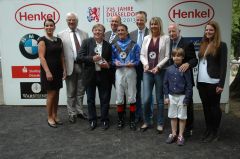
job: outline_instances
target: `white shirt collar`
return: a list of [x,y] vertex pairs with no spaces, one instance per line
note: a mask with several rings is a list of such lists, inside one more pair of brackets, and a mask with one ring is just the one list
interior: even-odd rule
[[142,30],[138,29],[138,34],[141,30],[144,35],[145,33],[146,27],[143,29]]

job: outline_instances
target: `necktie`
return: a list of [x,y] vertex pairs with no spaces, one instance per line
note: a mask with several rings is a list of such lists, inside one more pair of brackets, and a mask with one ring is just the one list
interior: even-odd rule
[[177,43],[174,41],[172,43],[172,50],[176,48]]
[[113,31],[109,39],[109,43],[111,44],[116,35]]
[[142,39],[142,31],[140,29],[138,38],[137,43],[141,48],[143,40]]
[[75,31],[73,31],[74,42],[75,44],[77,54],[78,53],[80,49],[80,45],[76,35]]

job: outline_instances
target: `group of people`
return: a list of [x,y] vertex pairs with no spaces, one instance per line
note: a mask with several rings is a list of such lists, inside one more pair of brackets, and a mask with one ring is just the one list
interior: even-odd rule
[[[62,124],[61,120],[57,117],[57,110],[59,95],[59,91],[63,84],[63,80],[66,80],[67,96],[67,107],[70,123],[75,123],[77,118],[88,119],[90,130],[94,130],[97,126],[97,116],[95,103],[96,93],[96,88],[98,88],[100,103],[100,113],[101,127],[105,130],[109,128],[109,111],[112,86],[116,88],[116,102],[118,117],[117,129],[123,129],[125,126],[126,108],[128,103],[130,115],[129,126],[131,130],[136,130],[136,124],[143,122],[139,129],[143,132],[153,127],[154,105],[153,89],[155,86],[155,94],[157,109],[157,131],[162,134],[164,127],[164,104],[169,105],[168,116],[171,120],[171,132],[166,141],[168,144],[176,142],[179,146],[184,145],[184,132],[187,136],[192,134],[194,116],[193,113],[193,94],[192,89],[195,84],[192,69],[198,65],[198,73],[196,82],[200,97],[202,101],[206,125],[206,130],[202,138],[202,142],[210,142],[218,140],[221,117],[220,100],[224,85],[226,73],[227,57],[227,44],[221,41],[220,30],[217,22],[211,21],[206,24],[199,52],[197,59],[195,52],[194,45],[181,36],[181,31],[178,24],[172,22],[168,27],[168,35],[163,32],[163,24],[160,17],[152,17],[149,22],[149,29],[146,25],[147,21],[147,13],[143,11],[136,12],[136,21],[137,29],[129,33],[127,25],[121,23],[121,17],[117,16],[113,16],[111,20],[111,30],[106,33],[103,24],[95,24],[92,28],[93,37],[89,38],[87,33],[78,28],[78,16],[74,13],[68,13],[66,19],[68,25],[67,29],[54,36],[55,22],[48,18],[44,23],[46,35],[40,38],[38,42],[39,56],[41,67],[41,80],[42,86],[47,92],[47,98],[48,126],[55,128]],[[87,96],[88,116],[83,112],[83,98],[86,91]],[[141,86],[143,82],[143,89]]]

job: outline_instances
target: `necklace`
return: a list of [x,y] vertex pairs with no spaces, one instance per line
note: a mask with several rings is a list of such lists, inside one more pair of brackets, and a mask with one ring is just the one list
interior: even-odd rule
[[53,36],[52,37],[46,36],[47,39],[51,41],[56,42],[57,40],[57,38]]

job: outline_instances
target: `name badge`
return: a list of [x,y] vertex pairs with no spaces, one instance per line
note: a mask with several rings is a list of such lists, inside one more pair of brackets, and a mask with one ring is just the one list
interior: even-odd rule
[[120,52],[120,58],[124,60],[125,58],[126,60],[127,54],[126,52]]
[[149,53],[149,58],[153,60],[156,59],[157,54],[155,54],[157,53],[153,51]]
[[100,48],[99,47],[95,47],[94,50],[94,52],[98,55],[100,55]]

